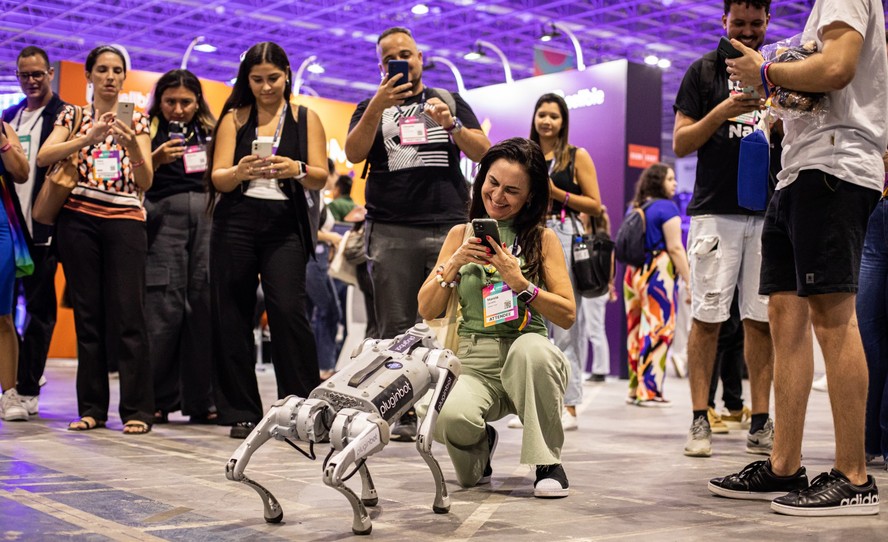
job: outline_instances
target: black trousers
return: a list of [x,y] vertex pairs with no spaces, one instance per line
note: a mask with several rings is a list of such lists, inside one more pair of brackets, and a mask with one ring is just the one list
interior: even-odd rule
[[16,389],[20,395],[30,396],[39,395],[39,381],[44,372],[49,348],[57,317],[57,304],[55,284],[55,276],[58,264],[58,259],[55,246],[34,246],[29,249],[35,266],[33,275],[21,278],[15,291],[23,290],[26,299],[27,319],[19,351],[17,384]]
[[79,415],[92,417],[100,421],[106,420],[110,400],[108,368],[108,359],[115,358],[119,366],[120,399],[119,412],[123,422],[137,420],[149,423],[153,421],[154,404],[152,380],[144,313],[145,283],[145,266],[147,247],[146,227],[144,222],[126,219],[105,219],[63,209],[57,223],[58,250],[64,269],[74,313],[78,352],[78,366],[76,382]]
[[187,192],[168,196],[155,202],[146,199],[144,204],[148,215],[148,252],[146,270],[146,320],[151,348],[150,357],[154,381],[155,409],[166,412],[181,410],[184,415],[203,416],[215,409],[212,396],[212,334],[208,269],[211,219],[206,212],[206,193]]
[[719,377],[723,386],[722,399],[726,408],[733,411],[741,410],[743,406],[742,391],[742,380],[745,366],[744,345],[744,331],[739,311],[738,292],[735,290],[730,312],[730,318],[722,324],[719,334],[715,364],[711,379],[709,397],[709,406],[715,408],[715,398]]
[[222,197],[215,209],[211,237],[210,266],[213,324],[214,391],[220,424],[260,421],[264,413],[256,379],[253,319],[258,281],[261,276],[271,336],[272,359],[275,370],[279,399],[294,394],[305,398],[320,382],[315,340],[306,312],[306,267],[308,255],[301,236],[294,205],[289,201],[262,200],[231,194]]

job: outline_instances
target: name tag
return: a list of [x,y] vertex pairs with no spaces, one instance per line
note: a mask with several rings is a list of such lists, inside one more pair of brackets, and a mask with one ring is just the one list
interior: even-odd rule
[[30,162],[31,154],[31,135],[20,135],[19,140],[22,148],[25,154],[27,160]]
[[409,116],[401,119],[399,123],[400,133],[400,139],[401,145],[416,145],[428,143],[428,137],[426,127],[423,118],[415,116]]
[[110,181],[115,181],[121,179],[121,170],[120,151],[116,150],[105,151],[95,150],[92,152],[93,162],[93,171],[95,179]]
[[205,146],[201,145],[187,147],[183,156],[184,166],[186,174],[201,173],[206,171],[208,163],[208,159]]
[[487,327],[517,319],[518,317],[517,296],[504,282],[497,282],[484,287],[482,291],[483,303],[484,326]]

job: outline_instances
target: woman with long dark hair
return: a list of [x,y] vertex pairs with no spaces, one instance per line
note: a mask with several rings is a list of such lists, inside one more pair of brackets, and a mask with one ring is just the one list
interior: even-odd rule
[[212,373],[209,268],[210,219],[206,212],[206,188],[204,177],[207,166],[207,145],[212,136],[215,120],[204,97],[201,83],[192,72],[178,69],[165,73],[156,83],[148,113],[151,118],[150,131],[155,170],[153,186],[146,193],[144,204],[147,213],[148,249],[146,272],[146,323],[151,346],[150,356],[154,379],[155,423],[166,423],[170,412],[181,410],[194,423],[211,422],[217,417],[212,396]]
[[[549,196],[551,208],[546,225],[554,231],[560,241],[566,261],[571,262],[572,237],[584,233],[578,213],[585,213],[593,217],[601,213],[601,202],[595,165],[586,149],[569,145],[569,114],[567,104],[561,96],[551,93],[541,95],[535,106],[529,138],[540,146],[546,158],[549,177]],[[565,354],[571,364],[571,375],[564,399],[565,409],[562,418],[562,424],[565,430],[574,430],[578,427],[576,407],[582,403],[583,377],[589,349],[588,337],[586,333],[586,320],[592,316],[586,314],[592,307],[584,307],[583,299],[580,295],[572,271],[568,269],[577,305],[577,324],[566,330],[550,323],[549,331],[555,343]],[[606,303],[606,294],[600,304]]]
[[422,286],[418,297],[420,314],[428,320],[443,314],[453,287],[457,289],[461,311],[458,356],[462,362],[461,375],[438,417],[434,438],[446,445],[460,484],[465,487],[490,482],[491,458],[497,442],[496,430],[487,423],[516,413],[524,424],[520,462],[537,466],[533,493],[538,497],[566,497],[570,488],[559,458],[564,435],[560,421],[564,392],[570,369],[564,355],[548,338],[544,319],[568,329],[575,321],[575,304],[564,258],[557,236],[543,225],[548,203],[548,178],[544,157],[538,146],[525,138],[512,138],[492,146],[482,158],[473,189],[470,218],[495,218],[502,246],[494,243],[491,250],[466,231],[471,225],[456,225],[449,233],[437,259],[437,267]]
[[645,242],[646,262],[640,267],[627,266],[623,284],[624,300],[627,315],[628,337],[627,342],[630,380],[628,402],[640,406],[669,406],[670,402],[662,396],[667,352],[672,341],[675,327],[675,299],[677,291],[677,275],[689,285],[689,265],[681,234],[681,219],[677,205],[672,201],[677,185],[673,169],[661,163],[650,166],[643,171],[638,181],[632,211],[643,209],[646,223]]
[[135,110],[130,124],[117,117],[118,99],[127,71],[126,59],[121,51],[111,46],[100,46],[90,52],[85,61],[86,78],[93,88],[93,102],[82,108],[82,120],[75,136],[68,140],[77,116],[74,106],[66,106],[59,115],[54,129],[38,153],[37,164],[43,168],[76,152],[79,180],[57,218],[58,249],[74,311],[78,355],[77,388],[79,419],[69,423],[68,430],[82,431],[104,426],[107,420],[109,392],[108,364],[116,357],[120,378],[120,414],[126,435],[149,433],[153,422],[154,402],[144,314],[145,266],[147,249],[145,211],[142,202],[143,193],[151,187],[153,174],[148,117]]
[[209,153],[210,194],[220,194],[214,206],[210,259],[215,377],[214,389],[220,424],[231,424],[231,438],[245,438],[264,414],[254,369],[253,320],[257,286],[261,277],[271,334],[272,355],[279,397],[295,394],[305,397],[320,381],[315,341],[306,312],[306,264],[315,247],[317,226],[309,217],[311,207],[306,190],[320,190],[326,181],[326,138],[318,115],[302,107],[290,107],[292,76],[286,53],[279,45],[265,41],[250,48],[243,57],[232,92],[224,106]]

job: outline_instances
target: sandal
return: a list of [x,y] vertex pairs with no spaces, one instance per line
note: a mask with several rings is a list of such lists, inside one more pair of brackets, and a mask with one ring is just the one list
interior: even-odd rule
[[153,424],[165,424],[169,422],[169,416],[168,412],[161,410],[157,410],[154,414],[154,419]]
[[189,418],[189,423],[194,424],[216,424],[219,416],[217,410],[211,410],[202,415],[191,415]]
[[102,428],[105,427],[105,421],[100,421],[90,416],[84,416],[76,420],[71,421],[66,430],[73,431],[86,431],[98,428]]
[[142,435],[150,433],[152,426],[151,424],[138,420],[130,420],[124,424],[123,429],[123,434],[134,435]]

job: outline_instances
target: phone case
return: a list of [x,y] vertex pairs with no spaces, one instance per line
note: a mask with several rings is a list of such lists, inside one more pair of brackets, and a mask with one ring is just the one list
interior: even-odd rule
[[489,236],[492,237],[496,243],[501,243],[498,232],[498,228],[494,219],[476,219],[472,221],[473,231],[476,237],[481,238],[482,244],[493,250],[493,248],[485,237]]
[[728,38],[722,36],[720,39],[718,49],[719,51],[725,58],[732,59],[742,56],[742,53],[733,46]]
[[271,155],[272,147],[271,142],[263,142],[254,140],[252,144],[252,154],[253,154],[261,158],[265,158]]
[[133,119],[134,104],[127,102],[119,102],[116,114],[118,118],[122,120],[126,124],[131,124]]

